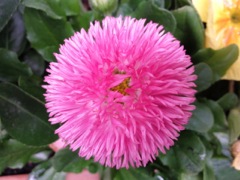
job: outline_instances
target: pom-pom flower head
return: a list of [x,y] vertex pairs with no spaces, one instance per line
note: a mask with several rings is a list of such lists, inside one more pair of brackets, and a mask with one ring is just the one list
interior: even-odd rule
[[179,135],[179,131],[183,130],[185,125],[188,121],[194,108],[191,104],[195,99],[194,81],[197,77],[193,74],[194,68],[180,43],[169,33],[165,33],[162,26],[151,22],[146,24],[144,19],[138,20],[129,17],[121,18],[107,17],[101,22],[96,22],[90,26],[88,32],[82,29],[81,32],[77,32],[60,47],[60,53],[55,55],[57,62],[52,62],[48,70],[49,74],[44,80],[49,84],[44,86],[46,90],[46,106],[50,115],[50,121],[54,124],[58,123],[62,125],[55,131],[73,151],[78,150],[80,156],[88,159],[92,157],[103,165],[119,168],[132,166],[133,167],[145,166],[148,162],[153,160],[160,150],[163,153],[172,146]]

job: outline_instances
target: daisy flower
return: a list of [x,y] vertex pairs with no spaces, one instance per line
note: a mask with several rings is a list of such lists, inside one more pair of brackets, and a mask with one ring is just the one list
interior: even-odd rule
[[58,62],[52,62],[48,70],[49,75],[45,77],[46,101],[46,106],[51,118],[50,122],[54,124],[60,123],[60,127],[55,131],[73,151],[77,150],[80,157],[92,158],[104,165],[111,167],[122,168],[145,166],[150,161],[154,160],[159,151],[163,153],[172,146],[192,114],[195,90],[194,91],[196,75],[189,56],[185,54],[185,50],[171,34],[165,32],[162,26],[152,22],[146,23],[145,19],[136,20],[130,17],[107,17],[101,22],[97,21],[91,25],[87,32],[83,29],[68,39],[61,45],[59,54],[54,54]]

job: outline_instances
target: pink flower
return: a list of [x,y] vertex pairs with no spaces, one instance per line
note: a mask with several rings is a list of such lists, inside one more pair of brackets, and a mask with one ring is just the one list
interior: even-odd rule
[[164,32],[163,27],[151,22],[146,24],[144,19],[138,20],[128,17],[106,17],[103,21],[92,23],[87,33],[84,29],[77,32],[60,47],[60,54],[54,54],[58,62],[52,62],[48,70],[49,74],[44,80],[49,84],[44,86],[46,90],[46,106],[50,115],[50,120],[52,124],[60,123],[62,125],[55,131],[73,151],[78,150],[80,156],[88,159],[92,157],[97,161],[104,165],[117,168],[146,166],[149,161],[153,161],[159,150],[163,153],[172,146],[192,114],[195,90],[193,88],[196,77],[193,73],[194,68],[180,43],[169,33]]

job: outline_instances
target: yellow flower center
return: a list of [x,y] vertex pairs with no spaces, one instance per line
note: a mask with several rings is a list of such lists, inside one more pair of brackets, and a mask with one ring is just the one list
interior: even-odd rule
[[233,0],[231,4],[230,5],[226,3],[223,9],[217,9],[216,12],[216,18],[214,26],[216,27],[216,32],[217,32],[219,37],[216,38],[220,40],[222,40],[222,45],[226,46],[227,45],[234,43],[236,43],[239,41],[240,31],[240,0]]
[[[115,86],[109,89],[112,91],[116,91],[124,95],[128,95],[129,94],[124,91],[128,88],[129,88],[130,78],[131,77],[125,78],[120,84]],[[124,72],[122,72],[118,70],[116,70],[115,69],[114,74],[127,74]]]
[[124,91],[128,88],[129,88],[130,77],[127,78],[122,81],[124,82],[122,82],[118,85],[111,88],[110,90],[112,91],[116,91],[124,95],[128,95],[129,94]]

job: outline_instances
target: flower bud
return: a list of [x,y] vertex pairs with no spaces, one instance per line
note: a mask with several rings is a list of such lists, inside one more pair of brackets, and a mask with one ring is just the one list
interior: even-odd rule
[[108,14],[114,12],[116,10],[118,2],[118,0],[91,0],[90,3],[92,8],[105,14]]

